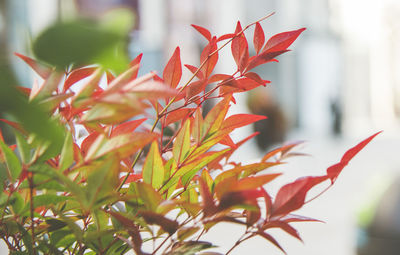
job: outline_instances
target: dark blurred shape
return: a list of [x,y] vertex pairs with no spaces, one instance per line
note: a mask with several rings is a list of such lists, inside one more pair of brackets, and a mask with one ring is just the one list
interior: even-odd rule
[[384,193],[375,210],[373,219],[370,223],[359,231],[357,253],[359,255],[396,255],[400,254],[400,178],[397,178],[391,185],[388,190]]
[[261,133],[256,137],[256,141],[257,145],[261,150],[265,150],[274,145],[278,143],[282,143],[284,141],[287,131],[287,122],[283,112],[281,108],[278,103],[274,100],[273,96],[268,90],[264,89],[257,89],[250,92],[247,101],[247,105],[251,113],[259,115],[267,116],[267,119],[255,122],[253,126],[254,131]]
[[332,118],[332,131],[335,136],[340,136],[342,133],[342,120],[343,116],[341,106],[339,102],[339,100],[332,100],[331,105],[330,103],[331,108]]

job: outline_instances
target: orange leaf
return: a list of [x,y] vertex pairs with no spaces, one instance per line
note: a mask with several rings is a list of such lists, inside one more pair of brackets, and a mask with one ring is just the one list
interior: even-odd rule
[[182,69],[180,55],[180,49],[181,48],[177,47],[174,52],[163,71],[163,79],[165,83],[173,88],[176,88],[181,78],[182,74]]
[[184,66],[188,69],[194,74],[196,73],[196,77],[200,79],[204,79],[204,75],[203,72],[196,67],[191,65],[185,64]]
[[[132,67],[134,66],[138,66],[140,65],[143,54],[142,52],[141,54],[139,54],[136,58],[131,61],[129,65]],[[132,74],[130,78],[130,80],[136,79],[138,75],[139,69],[138,67]]]
[[110,135],[110,137],[113,137],[118,135],[132,132],[138,127],[145,121],[148,120],[145,118],[141,118],[143,119],[139,119],[126,122],[118,125],[114,127]]
[[234,129],[245,126],[260,120],[267,119],[267,116],[248,114],[237,114],[235,115],[230,116],[226,119],[225,119],[221,126],[221,129]]
[[166,115],[165,126],[167,126],[180,120],[182,120],[187,116],[189,116],[194,109],[195,108],[180,108],[182,109],[178,109],[174,110]]
[[214,68],[218,61],[218,52],[214,52],[217,50],[217,46],[216,37],[213,37],[209,43],[204,49],[201,54],[200,59],[201,64],[205,61],[207,61],[203,67],[201,69],[202,73],[204,74],[206,78],[210,76]]

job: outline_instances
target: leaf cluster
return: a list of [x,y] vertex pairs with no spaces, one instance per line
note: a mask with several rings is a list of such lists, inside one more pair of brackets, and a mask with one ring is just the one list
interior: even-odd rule
[[[178,46],[165,66],[161,76],[151,73],[138,77],[142,54],[130,62],[128,69],[116,75],[105,66],[83,65],[81,58],[73,59],[71,54],[76,50],[81,54],[78,43],[74,41],[67,56],[39,48],[37,57],[53,64],[56,68],[20,54],[15,54],[28,64],[44,81],[40,84],[35,84],[32,89],[21,88],[19,96],[39,107],[49,119],[41,124],[44,131],[62,133],[60,143],[45,138],[26,126],[23,121],[1,120],[15,128],[16,145],[8,145],[0,138],[0,234],[13,254],[124,254],[132,250],[137,254],[193,254],[216,245],[201,240],[202,235],[221,222],[229,222],[243,226],[243,235],[227,253],[247,239],[259,236],[274,244],[283,251],[282,247],[268,231],[277,228],[300,240],[300,235],[291,223],[317,220],[293,214],[306,203],[307,192],[326,180],[332,185],[344,167],[376,134],[347,151],[340,162],[328,168],[325,175],[304,177],[281,187],[274,198],[267,192],[266,185],[281,175],[272,170],[294,154],[293,150],[299,143],[289,144],[268,152],[259,162],[248,164],[234,161],[233,153],[254,134],[240,141],[233,141],[230,135],[234,130],[265,118],[259,115],[241,114],[228,115],[228,111],[237,94],[270,83],[251,70],[258,66],[276,61],[276,57],[288,51],[289,47],[304,30],[304,28],[275,35],[266,41],[260,21],[243,28],[239,22],[234,32],[217,37],[203,27],[192,25],[207,41],[198,65],[184,65],[193,75],[188,81],[182,81],[182,64]],[[213,73],[219,57],[219,50],[229,45],[238,70],[231,74]],[[75,28],[75,23],[57,26],[48,33],[52,36],[63,38],[77,29],[87,37],[86,27]],[[245,31],[254,26],[253,43],[256,55],[250,57],[248,40]],[[206,115],[201,108],[205,101],[218,98],[218,102]],[[37,45],[53,43],[46,34],[40,37]],[[97,49],[84,53],[94,57]],[[67,34],[60,32],[60,28],[67,29]]]

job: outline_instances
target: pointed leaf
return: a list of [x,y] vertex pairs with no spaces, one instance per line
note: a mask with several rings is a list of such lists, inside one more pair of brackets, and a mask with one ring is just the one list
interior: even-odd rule
[[311,188],[322,182],[328,178],[325,176],[318,176],[316,177],[310,176],[308,177],[304,177],[297,180],[291,183],[287,184],[280,188],[276,196],[273,206],[273,210],[272,215],[284,215],[289,213],[302,207],[304,204],[307,193]]
[[183,120],[184,120],[186,116],[189,116],[194,109],[195,108],[180,108],[182,109],[178,109],[174,110],[166,115],[165,126],[167,126],[178,121]]
[[258,54],[264,45],[265,41],[265,35],[263,30],[259,22],[257,22],[255,28],[253,40],[255,50],[257,54]]
[[185,64],[184,66],[188,69],[194,74],[196,74],[196,77],[200,79],[204,79],[204,75],[203,72],[196,67],[191,65]]
[[356,155],[373,139],[379,134],[383,131],[380,131],[369,137],[347,151],[343,156],[340,162],[332,166],[327,169],[327,175],[331,180],[332,183],[334,183],[339,175],[343,169],[350,161]]
[[16,131],[15,133],[16,141],[18,149],[22,162],[26,164],[30,162],[31,158],[31,148],[26,139],[23,135]]
[[211,35],[210,31],[203,27],[196,25],[192,24],[191,26],[194,28],[201,34],[209,41],[210,41],[212,36]]
[[39,76],[45,80],[49,77],[52,71],[53,70],[49,67],[45,65],[38,62],[38,61],[28,57],[19,53],[14,53],[16,56],[20,58],[32,68]]
[[123,159],[132,155],[142,148],[146,145],[150,143],[157,138],[158,135],[154,133],[143,133],[136,132],[132,133],[124,134],[117,136],[113,137],[105,142],[98,148],[96,152],[89,154],[87,154],[85,159],[86,161],[95,159],[113,153],[117,154],[119,158]]
[[279,221],[268,222],[268,223],[264,225],[261,229],[264,231],[267,229],[274,228],[278,228],[284,231],[290,235],[294,237],[300,241],[302,241],[302,240],[297,230],[287,223],[287,222],[279,220]]
[[256,233],[258,234],[258,235],[264,238],[269,241],[282,251],[284,254],[288,254],[286,252],[282,247],[276,240],[275,238],[274,238],[270,235],[264,232],[260,231]]
[[21,164],[19,160],[12,150],[0,139],[0,152],[3,156],[6,164],[9,176],[12,180],[17,179],[20,174],[22,170],[22,168]]
[[155,213],[150,211],[146,211],[144,212],[140,212],[140,214],[148,224],[155,224],[160,226],[163,230],[171,235],[177,231],[179,227],[179,226],[178,222],[167,218],[164,215]]
[[227,96],[216,105],[212,108],[205,118],[204,120],[203,129],[203,137],[207,134],[211,134],[216,131],[219,130],[225,118],[225,117],[230,105],[229,104],[231,96]]
[[179,132],[173,145],[173,154],[174,158],[178,165],[180,165],[186,158],[190,149],[190,119],[188,119],[181,128]]
[[284,53],[288,52],[288,50],[283,50],[279,51],[264,51],[251,60],[249,62],[246,68],[246,71],[248,71],[258,66],[275,60],[275,56],[276,57]]
[[204,74],[206,78],[210,76],[216,65],[218,61],[218,58],[217,45],[216,37],[213,37],[209,43],[203,50],[200,57],[200,62],[202,63],[205,61],[207,61],[203,67],[201,69],[202,73]]
[[71,72],[66,79],[64,83],[63,90],[63,92],[67,91],[71,86],[85,78],[91,75],[95,72],[97,68],[93,67],[89,67],[87,68],[82,68],[76,69]]
[[225,119],[221,127],[221,129],[234,129],[245,126],[260,120],[267,119],[267,116],[248,114],[237,114],[235,115],[230,116],[226,119]]
[[306,28],[302,28],[297,30],[280,33],[273,36],[268,40],[263,50],[263,51],[274,52],[286,50],[297,38]]
[[136,192],[136,193],[143,202],[147,210],[151,211],[156,212],[158,207],[162,201],[162,198],[160,194],[149,184],[141,182],[135,182],[134,184],[133,182]]
[[182,69],[180,55],[180,49],[181,48],[177,47],[174,52],[163,71],[163,79],[165,83],[173,88],[176,88],[181,78],[182,74]]
[[72,165],[74,161],[74,157],[73,140],[71,133],[67,132],[63,147],[62,148],[61,152],[59,165],[59,169],[63,171]]
[[210,192],[209,188],[207,184],[204,180],[200,178],[199,181],[200,194],[202,198],[202,203],[204,218],[214,215],[216,212],[216,208],[213,197]]
[[[135,66],[139,66],[141,62],[142,56],[143,58],[143,53],[139,54],[136,58],[131,61],[129,65],[132,67]],[[136,79],[138,75],[139,69],[140,68],[136,68],[134,72],[131,75],[130,80]]]
[[164,172],[165,172],[162,158],[159,151],[158,144],[155,140],[151,145],[150,150],[147,156],[144,164],[142,174],[143,172],[143,181],[146,183],[151,184],[153,188],[158,189],[163,184],[164,176]]
[[143,122],[147,120],[146,118],[142,118],[140,119],[134,120],[123,123],[116,126],[111,132],[110,137],[114,137],[119,135],[133,132],[136,128],[140,126]]

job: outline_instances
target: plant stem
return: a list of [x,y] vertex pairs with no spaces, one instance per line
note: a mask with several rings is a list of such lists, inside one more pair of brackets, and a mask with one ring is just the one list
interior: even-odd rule
[[253,237],[254,237],[254,233],[251,233],[249,236],[245,237],[249,232],[250,231],[246,231],[238,240],[226,253],[225,255],[228,255],[229,253],[243,242]]
[[31,172],[29,173],[28,174],[28,178],[30,193],[30,209],[31,227],[31,233],[32,245],[33,253],[36,254],[35,243],[35,231],[34,216],[33,191],[34,187],[33,178],[33,173]]

